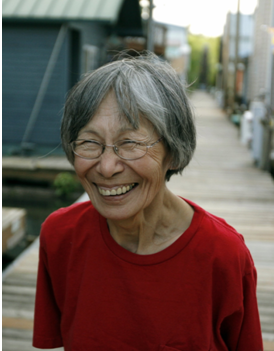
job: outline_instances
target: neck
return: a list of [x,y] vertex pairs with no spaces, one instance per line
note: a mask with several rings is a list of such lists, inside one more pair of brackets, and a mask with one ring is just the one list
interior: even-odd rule
[[171,245],[190,225],[194,211],[185,201],[179,198],[172,193],[165,187],[163,191],[158,193],[158,195],[150,205],[146,208],[137,213],[134,217],[119,221],[107,220],[111,236],[119,245],[132,252],[139,254],[150,254],[158,252]]

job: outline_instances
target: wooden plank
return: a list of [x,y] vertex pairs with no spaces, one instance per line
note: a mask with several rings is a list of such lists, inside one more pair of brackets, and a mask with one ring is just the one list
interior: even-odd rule
[[22,294],[35,296],[36,289],[34,287],[20,286],[14,286],[6,285],[4,284],[2,288],[2,293],[5,294],[5,293],[12,294],[18,294],[18,293]]
[[11,306],[10,306],[7,308],[2,307],[2,316],[12,318],[18,319],[22,319],[33,320],[34,316],[34,305],[33,305],[31,310],[19,309],[15,309]]
[[3,207],[2,210],[2,253],[9,249],[13,248],[24,236],[25,232],[25,222],[26,212],[24,209]]
[[2,335],[7,338],[17,340],[26,340],[29,342],[31,342],[33,333],[32,332],[31,330],[25,330],[12,328],[12,329],[7,328],[3,328]]
[[15,285],[21,287],[21,286],[25,286],[36,287],[36,276],[33,274],[27,273],[22,273],[18,274],[17,270],[16,273],[14,270],[14,273],[10,276],[7,277],[4,282],[5,285]]
[[[37,351],[37,348],[35,348],[31,346],[32,344],[31,340],[23,340],[21,339],[17,340],[13,338],[3,337],[2,346],[2,350],[5,351],[19,351],[17,350],[24,351]],[[53,350],[58,351],[64,351],[64,348],[56,348]],[[45,351],[52,351],[52,349],[42,349]]]
[[43,159],[39,159],[38,157],[3,157],[2,162],[2,175],[3,179],[7,179],[11,178],[16,179],[25,179],[39,181],[46,181],[52,183],[58,173],[63,172],[68,172],[72,173],[76,178],[75,172],[72,166],[64,156],[50,156]]
[[15,318],[7,317],[3,317],[2,320],[2,327],[4,328],[8,328],[24,330],[33,330],[33,322],[32,318],[31,320]]
[[264,351],[274,351],[274,341],[270,341],[264,340],[264,345],[263,343],[264,347]]

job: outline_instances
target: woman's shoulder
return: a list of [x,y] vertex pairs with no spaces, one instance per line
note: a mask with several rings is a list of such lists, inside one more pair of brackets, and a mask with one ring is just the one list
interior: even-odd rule
[[70,206],[63,208],[57,210],[48,216],[42,225],[40,236],[40,244],[48,249],[53,251],[61,245],[62,247],[75,240],[82,240],[90,231],[91,226],[93,231],[97,231],[99,227],[99,217],[97,212],[90,201],[85,202],[75,203]]
[[199,254],[203,254],[210,256],[211,260],[215,262],[221,269],[225,269],[226,266],[230,266],[237,265],[244,274],[250,272],[254,267],[254,263],[248,248],[245,243],[244,236],[237,231],[236,229],[226,222],[226,220],[211,213],[194,204],[194,209],[199,211],[201,219],[198,230],[195,236],[196,238],[196,242],[199,248]]
[[42,229],[46,230],[54,228],[55,229],[62,229],[70,227],[75,227],[81,222],[83,223],[85,218],[89,218],[91,221],[95,215],[96,217],[98,214],[90,201],[84,202],[78,202],[71,205],[67,207],[61,208],[57,210],[52,213],[47,217],[42,225]]
[[202,224],[202,228],[207,231],[208,238],[215,241],[217,243],[226,245],[230,244],[241,249],[246,249],[246,247],[243,235],[238,232],[234,227],[227,223],[225,219],[217,216],[209,212],[205,211],[203,212],[205,213]]
[[187,200],[185,201],[192,206],[196,215],[194,217],[199,224],[198,225],[199,231],[206,232],[206,236],[207,240],[210,239],[220,239],[220,242],[226,241],[226,240],[239,242],[240,247],[244,243],[244,239],[242,235],[238,233],[236,229],[227,223],[226,220],[211,213],[191,201]]
[[[244,275],[248,274],[253,271],[254,267],[254,263],[252,257],[248,248],[245,243],[244,236],[238,232],[235,228],[228,224],[224,219],[211,214],[212,213],[206,213],[204,220],[205,220],[206,227],[211,229],[209,232],[209,237],[212,244],[213,250],[215,257],[216,263],[224,268],[229,264],[233,269],[233,266],[237,266],[241,270]],[[226,268],[230,269],[230,267]]]

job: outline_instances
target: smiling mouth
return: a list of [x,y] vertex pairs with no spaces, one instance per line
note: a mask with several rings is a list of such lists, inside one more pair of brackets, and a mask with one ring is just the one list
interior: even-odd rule
[[116,196],[123,195],[129,192],[135,187],[137,186],[137,183],[133,183],[128,185],[119,187],[118,188],[109,190],[100,188],[101,187],[97,186],[98,188],[99,193],[103,196]]

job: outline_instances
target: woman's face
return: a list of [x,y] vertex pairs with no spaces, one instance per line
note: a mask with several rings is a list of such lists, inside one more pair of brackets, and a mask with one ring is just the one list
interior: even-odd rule
[[[101,215],[108,219],[117,220],[128,219],[136,215],[145,209],[152,209],[157,203],[165,188],[165,174],[169,167],[167,153],[162,142],[158,142],[154,147],[150,148],[145,156],[136,160],[126,160],[119,158],[111,147],[106,147],[104,152],[99,158],[88,160],[75,155],[75,159],[74,166],[77,174],[92,203]],[[152,125],[144,119],[140,122],[140,128],[136,131],[126,120],[122,120],[119,116],[119,112],[114,93],[110,92],[106,97],[101,104],[97,112],[92,119],[85,127],[81,129],[78,135],[78,139],[82,139],[95,140],[104,144],[112,145],[119,141],[127,139],[145,142],[149,145],[153,143],[159,139],[159,135],[156,134]],[[115,195],[109,195],[112,191]],[[131,189],[132,183],[135,186]]]

